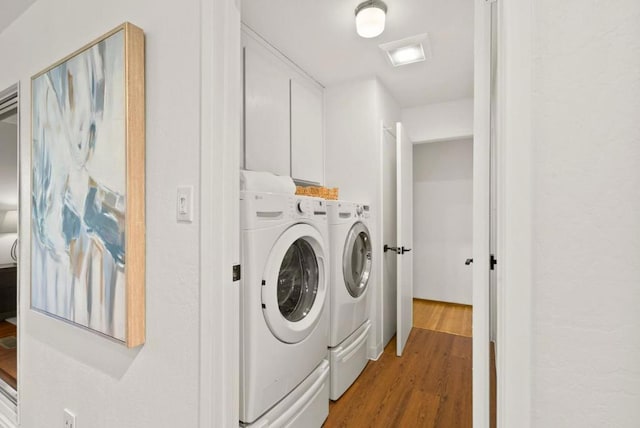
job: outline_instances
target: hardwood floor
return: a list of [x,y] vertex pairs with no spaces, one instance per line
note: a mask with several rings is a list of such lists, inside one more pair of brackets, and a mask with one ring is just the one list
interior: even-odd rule
[[472,337],[472,306],[417,299],[414,299],[413,309],[414,321],[414,327],[464,336],[467,337]]
[[[396,345],[395,338],[389,343],[379,361],[370,361],[358,379],[337,402],[331,402],[329,416],[324,425],[325,428],[343,427],[347,428],[378,427],[470,428],[472,424],[472,319],[472,307],[415,299],[414,304],[414,327],[410,335],[403,357],[399,358],[395,355]],[[495,380],[492,384],[492,427],[495,427]],[[492,380],[495,379],[494,353],[492,348]]]
[[[5,349],[0,346],[0,378],[10,385],[15,389],[17,389],[17,349]],[[5,321],[0,321],[0,338],[12,336],[17,337],[17,330],[16,326]]]

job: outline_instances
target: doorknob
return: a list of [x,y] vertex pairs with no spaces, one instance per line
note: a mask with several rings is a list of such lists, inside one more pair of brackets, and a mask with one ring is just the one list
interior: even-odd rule
[[403,245],[400,249],[399,254],[403,254],[407,252],[409,252],[412,250],[408,248],[405,248]]
[[402,254],[400,253],[400,249],[397,247],[391,247],[386,244],[384,246],[384,250],[385,254],[387,251],[392,251],[398,254]]
[[469,266],[467,265],[470,265],[472,262],[473,264],[473,258],[468,258],[467,260],[466,258],[465,265]]

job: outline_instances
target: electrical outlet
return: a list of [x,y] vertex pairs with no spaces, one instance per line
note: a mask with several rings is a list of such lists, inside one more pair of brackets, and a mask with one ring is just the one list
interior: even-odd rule
[[64,409],[64,417],[63,422],[64,420],[63,428],[77,428],[76,423],[76,417],[74,413],[73,413],[68,409]]

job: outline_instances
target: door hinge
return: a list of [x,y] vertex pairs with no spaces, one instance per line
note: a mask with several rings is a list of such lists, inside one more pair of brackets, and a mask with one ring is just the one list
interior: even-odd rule
[[491,254],[490,257],[490,270],[495,270],[495,266],[497,265],[497,260],[495,256],[496,255]]
[[241,265],[239,264],[233,266],[233,272],[232,279],[233,277],[233,282],[239,281],[241,278]]

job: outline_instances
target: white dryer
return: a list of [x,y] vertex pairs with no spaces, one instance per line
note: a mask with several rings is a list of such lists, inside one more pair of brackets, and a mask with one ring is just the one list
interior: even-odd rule
[[332,260],[331,265],[330,298],[330,327],[329,354],[331,377],[330,399],[336,400],[346,391],[359,375],[367,364],[367,344],[371,323],[368,315],[369,305],[368,301],[372,263],[372,246],[369,228],[369,205],[343,201],[328,201],[329,224]]
[[328,337],[328,279],[329,273],[328,230],[326,204],[325,200],[285,194],[250,192],[241,192],[242,268],[240,330],[241,337],[240,362],[240,421],[243,426],[294,426],[304,421],[304,426],[320,427],[328,415],[329,369],[326,361]]

